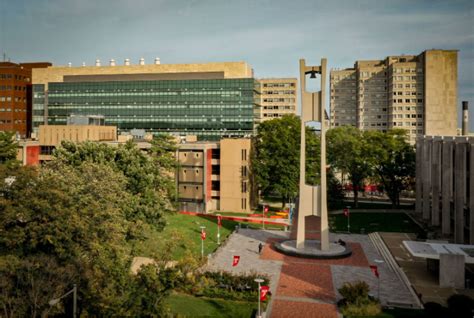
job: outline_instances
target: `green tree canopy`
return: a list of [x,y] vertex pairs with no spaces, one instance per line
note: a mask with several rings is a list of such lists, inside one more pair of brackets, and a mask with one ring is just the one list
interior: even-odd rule
[[375,176],[383,186],[394,207],[400,205],[400,193],[412,185],[414,181],[416,165],[416,154],[413,147],[407,141],[407,131],[402,129],[392,129],[385,133],[378,131],[370,131],[365,134],[369,144],[373,145],[373,150],[371,154],[374,158],[374,168]]
[[[49,300],[60,296],[69,290],[75,282],[78,286],[79,310],[86,316],[134,316],[158,314],[162,311],[162,298],[173,286],[166,271],[146,272],[137,277],[130,275],[130,265],[133,256],[129,233],[142,231],[144,222],[130,216],[135,209],[134,195],[128,190],[129,182],[122,172],[116,171],[108,164],[85,161],[81,164],[70,165],[57,161],[38,170],[25,167],[10,169],[4,166],[0,168],[0,183],[0,286],[0,306],[6,317],[21,316],[38,316],[64,314],[64,306],[68,299],[53,307],[48,305]],[[145,292],[148,296],[146,309],[132,300],[143,299]]]
[[[290,198],[296,198],[299,188],[299,172],[300,160],[299,156],[300,148],[300,136],[301,122],[298,116],[290,115],[264,122],[259,125],[257,129],[257,134],[254,139],[251,165],[253,174],[259,189],[263,195],[278,195],[284,204]],[[306,132],[307,174],[307,182],[314,184],[318,182],[319,178],[319,160],[315,160],[319,152],[320,143],[319,136],[311,129],[307,127]]]
[[0,164],[7,164],[11,165],[16,163],[16,159],[18,147],[18,144],[15,139],[15,132],[1,131],[0,134]]
[[377,145],[371,143],[365,136],[363,131],[351,126],[344,126],[328,130],[327,135],[327,145],[328,161],[332,167],[343,173],[348,175],[353,187],[354,199],[354,206],[358,207],[358,192],[362,188],[364,180],[373,174],[374,161],[373,150]]
[[86,142],[77,144],[72,142],[63,141],[61,145],[53,154],[53,160],[49,165],[63,164],[75,167],[79,166],[84,162],[91,162],[106,165],[125,176],[126,184],[126,190],[133,195],[134,205],[127,218],[153,225],[159,228],[163,228],[163,213],[174,211],[173,204],[176,194],[173,172],[176,166],[176,161],[174,156],[175,146],[174,141],[168,136],[159,136],[152,141],[151,148],[146,152],[141,150],[131,141],[116,147],[94,142]]

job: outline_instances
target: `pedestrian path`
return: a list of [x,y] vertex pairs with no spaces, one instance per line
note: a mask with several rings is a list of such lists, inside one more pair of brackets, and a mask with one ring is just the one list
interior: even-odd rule
[[[387,264],[377,263],[380,275],[380,281],[373,275],[369,267],[376,260],[383,259],[371,242],[367,235],[347,234],[330,234],[330,241],[341,239],[351,246],[353,253],[349,258],[331,260],[298,258],[281,254],[273,248],[272,243],[276,241],[283,241],[296,234],[280,231],[269,231],[246,229],[241,229],[229,236],[225,244],[218,249],[215,254],[211,256],[205,269],[209,270],[224,271],[235,273],[259,273],[268,275],[271,279],[270,288],[273,297],[267,308],[266,317],[277,318],[283,317],[314,318],[335,318],[339,316],[336,303],[341,297],[337,290],[346,282],[351,282],[362,280],[368,283],[374,296],[380,295],[382,304],[393,303],[416,303],[412,295],[398,278],[390,269]],[[316,224],[318,220],[314,219],[316,223],[310,222],[307,227],[306,237],[318,238],[319,230]],[[240,255],[240,262],[238,266],[232,268],[232,260],[234,255]],[[265,244],[261,254],[257,253],[259,243]]]

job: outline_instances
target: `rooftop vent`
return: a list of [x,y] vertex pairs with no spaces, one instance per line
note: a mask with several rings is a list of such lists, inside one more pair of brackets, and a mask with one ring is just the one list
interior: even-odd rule
[[115,66],[116,64],[115,60],[113,59],[111,59],[110,62],[110,66]]
[[160,59],[161,58],[156,57],[155,60],[155,64],[157,65],[161,64]]
[[68,64],[68,67],[72,67],[72,63],[70,61]]
[[85,67],[86,65],[86,63],[84,62],[82,62],[82,66]]
[[100,60],[98,59],[96,59],[95,64],[95,66],[99,66],[97,67],[101,66]]
[[140,58],[139,63],[139,65],[145,65],[145,60],[142,56],[142,58]]
[[130,64],[130,59],[126,58],[124,61],[124,65],[129,66]]

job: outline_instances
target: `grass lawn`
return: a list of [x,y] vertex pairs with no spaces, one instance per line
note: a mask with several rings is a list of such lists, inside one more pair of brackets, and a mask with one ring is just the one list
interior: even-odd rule
[[167,305],[170,307],[171,311],[174,315],[178,314],[185,317],[252,317],[252,313],[257,310],[257,303],[242,302],[217,299],[201,298],[180,294],[172,294],[167,301]]
[[[168,246],[177,245],[172,247],[172,259],[177,260],[181,259],[185,253],[185,249],[189,249],[193,255],[200,258],[201,252],[201,231],[200,226],[205,226],[206,236],[204,243],[204,251],[205,255],[213,252],[218,248],[217,239],[217,219],[186,215],[176,213],[166,217],[167,224],[162,232],[151,230],[147,233],[148,239],[143,242],[136,243],[136,247],[135,255],[147,257],[153,257],[155,253],[163,250]],[[238,222],[223,220],[220,232],[220,239],[222,243],[235,228]]]
[[428,317],[424,311],[425,310],[417,309],[408,309],[398,308],[394,308],[392,309],[384,309],[382,313],[382,314],[376,316],[373,318],[428,318]]
[[[372,202],[359,202],[358,205],[358,209],[393,209],[392,204],[388,203],[374,201]],[[332,210],[336,210],[346,208],[344,207],[349,206],[352,208],[354,205],[353,200],[346,200],[343,202],[337,202],[332,208]],[[414,210],[414,204],[408,205],[403,204],[398,208],[408,210]]]
[[[355,212],[350,214],[350,229],[352,233],[361,233],[361,228],[365,229],[364,233],[369,233],[377,231],[386,232],[398,232],[417,233],[421,231],[418,225],[413,222],[406,214],[402,213],[359,213]],[[329,215],[329,221],[332,225],[331,230],[342,232],[347,231],[347,226],[348,218],[341,214]]]

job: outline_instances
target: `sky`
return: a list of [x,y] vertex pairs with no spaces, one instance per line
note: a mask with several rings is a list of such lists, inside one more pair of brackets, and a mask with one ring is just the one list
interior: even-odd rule
[[319,65],[322,57],[328,58],[328,68],[351,68],[356,60],[382,59],[389,55],[416,55],[427,49],[458,49],[458,110],[463,100],[470,102],[470,129],[474,132],[474,0],[448,0],[353,0],[313,1],[287,0],[98,0],[0,0],[0,52],[13,62],[49,61],[56,65],[65,65],[70,62],[75,66],[85,64],[93,66],[97,58],[106,66],[112,57],[121,65],[126,57],[136,64],[142,56],[148,64],[158,56],[162,63],[191,63],[225,61],[247,61],[254,70],[256,77],[299,77],[299,58],[305,58],[307,65]]

